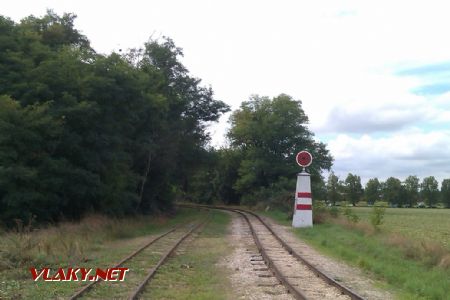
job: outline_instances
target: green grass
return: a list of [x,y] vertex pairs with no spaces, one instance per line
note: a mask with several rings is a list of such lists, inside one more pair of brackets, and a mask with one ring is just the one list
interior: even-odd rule
[[295,229],[294,231],[298,236],[307,241],[316,248],[327,254],[348,262],[372,274],[378,279],[385,281],[388,285],[389,289],[394,289],[398,291],[400,299],[450,299],[450,270],[437,267],[430,267],[420,261],[412,259],[408,259],[403,251],[394,246],[385,245],[384,240],[383,233],[377,233],[369,236],[362,231],[349,229],[337,224],[321,224],[309,229]]
[[[386,208],[384,224],[379,227],[383,230],[394,233],[398,233],[410,238],[414,239],[432,241],[441,243],[445,247],[450,250],[450,209],[428,209],[406,208]],[[362,220],[368,222],[370,213],[373,208],[361,207],[351,208]]]
[[[450,229],[450,210],[422,209],[386,209],[385,222],[381,227],[379,231],[371,230],[369,219],[372,208],[351,208],[362,219],[356,226],[342,220],[338,220],[323,224],[315,224],[313,228],[303,229],[294,229],[294,233],[321,252],[360,268],[366,271],[368,275],[385,283],[384,288],[396,291],[399,299],[450,299],[450,268],[448,263],[439,267],[439,259],[448,259],[449,257],[445,247],[448,246]],[[286,214],[278,211],[261,212],[284,225],[291,225],[291,220],[287,219]],[[443,247],[433,247],[435,242],[439,242]]]
[[57,227],[52,227],[35,232],[31,231],[19,233],[10,232],[3,234],[0,238],[0,282],[0,299],[52,299],[69,296],[86,283],[78,282],[56,282],[32,281],[31,274],[28,269],[33,266],[37,268],[48,267],[55,269],[59,267],[65,268],[70,267],[104,268],[112,266],[144,243],[150,236],[163,232],[176,225],[205,217],[207,212],[203,210],[180,209],[173,218],[161,217],[144,217],[121,219],[110,219],[99,216],[91,217],[78,224],[72,223],[61,224]]
[[292,219],[288,218],[288,214],[279,210],[270,210],[268,211],[259,211],[258,213],[265,216],[269,217],[277,221],[277,223],[284,225],[292,225]]
[[164,265],[163,265],[149,285],[147,290],[143,293],[143,299],[208,299],[230,299],[230,285],[226,278],[228,277],[223,267],[217,266],[218,261],[224,256],[228,254],[231,248],[226,239],[226,229],[230,219],[228,214],[218,211],[211,211],[212,217],[211,221],[207,224],[196,238],[186,245],[186,252],[180,254],[173,257]]

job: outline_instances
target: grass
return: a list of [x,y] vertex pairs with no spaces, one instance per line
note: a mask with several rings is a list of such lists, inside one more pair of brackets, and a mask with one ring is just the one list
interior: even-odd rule
[[[446,243],[439,244],[433,239],[438,237],[440,242],[448,242],[448,237],[442,229],[449,226],[450,218],[445,219],[447,210],[387,209],[385,217],[385,222],[379,230],[375,230],[368,224],[371,208],[358,208],[353,210],[361,219],[360,223],[354,224],[343,219],[328,219],[329,221],[323,224],[315,224],[313,228],[295,229],[294,233],[320,251],[326,254],[345,261],[366,271],[369,275],[386,283],[386,289],[397,291],[398,299],[450,299],[450,258],[449,253],[445,247]],[[291,225],[285,213],[271,211],[264,213],[283,225]],[[434,231],[428,235],[424,235],[427,230]],[[434,230],[430,229],[434,226],[438,227]]]
[[139,217],[123,219],[111,219],[100,216],[91,216],[78,223],[63,223],[56,227],[51,227],[37,231],[26,229],[16,232],[7,232],[2,234],[0,238],[0,299],[42,299],[67,297],[86,283],[79,282],[54,282],[32,281],[29,268],[33,266],[39,269],[43,267],[58,268],[76,267],[101,268],[111,267],[117,262],[144,243],[149,236],[160,233],[178,224],[205,217],[206,212],[201,210],[181,209],[173,218],[163,217]]
[[[413,239],[437,242],[441,243],[445,247],[450,250],[450,209],[428,209],[406,208],[387,208],[386,211],[383,225],[380,226],[380,229],[390,232],[400,234]],[[362,207],[351,208],[364,221],[368,221],[372,208]]]
[[225,269],[217,265],[220,259],[229,253],[231,247],[227,242],[225,235],[227,226],[231,218],[228,214],[218,211],[211,211],[212,219],[203,229],[197,237],[185,246],[185,252],[173,257],[164,265],[163,265],[149,285],[149,289],[145,291],[142,298],[147,299],[230,299],[230,283],[226,280],[227,276]]

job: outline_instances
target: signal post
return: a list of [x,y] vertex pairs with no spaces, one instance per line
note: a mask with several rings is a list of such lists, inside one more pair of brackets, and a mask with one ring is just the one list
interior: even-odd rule
[[307,151],[302,151],[297,154],[296,159],[297,163],[303,168],[302,172],[297,174],[297,181],[295,197],[295,202],[292,226],[296,228],[305,227],[313,227],[312,210],[312,202],[311,187],[310,174],[306,172],[305,168],[311,165],[312,161],[312,155]]

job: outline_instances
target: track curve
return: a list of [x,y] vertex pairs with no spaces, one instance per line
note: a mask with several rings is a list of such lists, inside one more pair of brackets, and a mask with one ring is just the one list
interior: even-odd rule
[[[363,300],[364,298],[348,288],[333,279],[310,263],[285,242],[273,229],[266,221],[257,214],[253,212],[245,210],[220,206],[207,206],[201,205],[201,207],[231,211],[237,213],[245,219],[249,227],[256,245],[265,263],[272,273],[286,288],[296,299],[343,299]],[[200,207],[197,205],[179,205],[185,207]]]

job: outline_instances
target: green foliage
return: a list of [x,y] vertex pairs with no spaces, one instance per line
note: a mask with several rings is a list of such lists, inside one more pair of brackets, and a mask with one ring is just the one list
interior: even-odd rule
[[61,218],[80,218],[85,212],[96,211],[116,215],[121,215],[139,212],[144,213],[169,209],[177,191],[187,192],[192,180],[199,182],[210,175],[195,174],[201,170],[206,146],[209,137],[205,130],[208,122],[215,121],[229,109],[224,102],[215,100],[211,88],[202,87],[199,79],[193,78],[179,60],[183,52],[169,39],[148,42],[143,49],[133,50],[123,55],[99,55],[90,47],[89,41],[74,28],[75,14],[59,16],[49,10],[43,18],[31,16],[17,23],[0,16],[0,219],[10,224],[14,218],[26,219],[35,214],[38,221],[55,221]]
[[313,223],[315,224],[319,224],[324,223],[327,217],[328,212],[329,214],[329,210],[327,207],[325,202],[321,201],[316,201],[314,202],[313,211]]
[[376,204],[374,203],[379,200],[381,196],[381,184],[378,179],[379,178],[372,178],[374,179],[369,179],[366,185],[364,193],[368,204],[372,205]]
[[333,207],[330,207],[329,211],[330,215],[334,218],[337,218],[339,215],[341,213],[339,208],[335,206],[331,206]]
[[345,181],[345,187],[346,195],[348,199],[352,204],[354,207],[358,201],[359,202],[361,197],[363,193],[361,182],[361,180],[359,176],[349,173]]
[[376,207],[375,205],[372,209],[372,211],[370,217],[370,221],[372,225],[374,228],[378,228],[383,222],[384,217],[385,213],[385,208],[381,207]]
[[439,193],[438,187],[438,183],[434,176],[430,176],[424,178],[420,186],[421,188],[421,195],[429,207],[430,207],[434,206],[437,202],[438,197]]
[[[308,228],[296,230],[296,234],[327,254],[350,263],[363,269],[376,278],[388,285],[390,290],[397,291],[401,299],[447,299],[450,292],[448,281],[450,270],[438,267],[431,267],[420,257],[408,257],[408,249],[396,244],[390,243],[385,235],[378,233],[369,235],[357,229],[334,224],[327,223]],[[425,252],[423,258],[425,259],[430,255]]]
[[339,180],[338,176],[335,175],[332,171],[329,175],[326,187],[327,191],[327,199],[333,206],[341,200],[341,192],[343,188]]
[[313,192],[323,193],[324,185],[320,172],[331,167],[332,159],[324,144],[315,142],[312,133],[305,127],[308,120],[301,106],[301,102],[293,99],[289,95],[282,94],[272,99],[265,97],[253,96],[249,101],[243,102],[239,110],[235,111],[230,118],[231,128],[228,134],[232,149],[241,155],[239,162],[238,173],[233,187],[245,203],[252,204],[260,201],[262,195],[265,199],[274,197],[268,191],[273,188],[278,195],[275,198],[284,199],[281,194],[290,193],[291,197],[294,192],[295,183],[286,190],[279,194],[278,186],[283,186],[286,179],[281,178],[296,179],[295,174],[300,170],[295,164],[295,155],[299,150],[308,149],[314,157],[314,163],[309,169],[312,176],[312,182],[318,183]]
[[450,208],[450,179],[445,179],[442,181],[441,188],[441,196],[445,207]]
[[346,207],[343,212],[343,214],[347,219],[349,221],[353,223],[358,223],[360,219],[360,217],[356,214],[355,213],[351,208],[347,207]]
[[401,181],[398,179],[393,177],[389,177],[386,181],[383,187],[383,197],[391,206],[395,206],[400,204],[403,202],[402,199],[402,188]]
[[404,185],[406,192],[407,199],[409,207],[413,207],[417,202],[419,197],[419,178],[416,176],[408,176],[405,180]]

